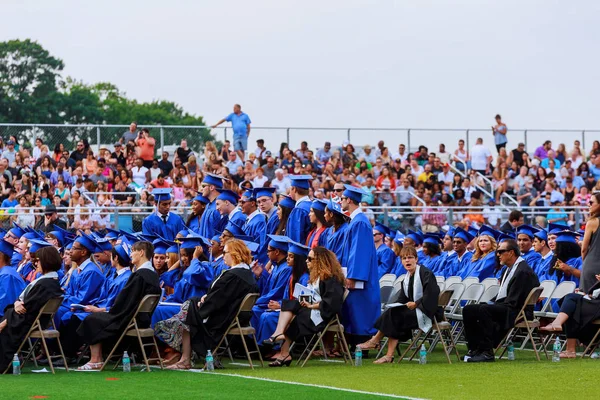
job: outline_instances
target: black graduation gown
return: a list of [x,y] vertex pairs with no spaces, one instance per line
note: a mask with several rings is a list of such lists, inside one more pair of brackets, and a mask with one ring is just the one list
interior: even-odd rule
[[[506,310],[503,317],[495,321],[501,331],[505,332],[512,328],[515,320],[519,312],[523,306],[530,292],[533,288],[540,287],[539,279],[535,273],[524,259],[515,267],[517,268],[511,280],[508,284],[506,297],[497,301],[493,304],[504,306]],[[528,319],[532,319],[534,310],[533,307],[528,307],[525,311]],[[506,268],[500,279],[500,283],[508,271]]]
[[[131,275],[125,286],[117,296],[114,303],[109,312],[93,313],[86,317],[82,322],[76,331],[86,344],[96,344],[108,340],[118,338],[130,321],[144,296],[149,295],[160,294],[159,279],[157,273],[152,270],[146,269],[140,269]],[[137,323],[140,328],[150,327],[151,315],[141,314],[137,318]]]
[[[208,350],[213,350],[233,320],[245,296],[250,293],[260,293],[254,275],[251,270],[243,268],[233,268],[223,272],[213,283],[209,290],[203,303],[198,308],[199,297],[191,297],[186,322],[190,329],[192,347],[198,356],[205,356]],[[251,312],[240,316],[245,322],[250,320]]]
[[17,314],[14,310],[14,304],[6,306],[3,320],[7,320],[7,325],[5,329],[0,332],[0,374],[4,371],[11,362],[16,351],[35,320],[41,308],[51,299],[63,295],[58,279],[40,279],[31,289],[24,299],[24,306],[27,311],[25,314]]
[[323,320],[320,324],[315,325],[311,318],[311,309],[301,306],[298,300],[283,299],[281,311],[290,311],[297,316],[292,320],[285,333],[293,342],[305,336],[311,336],[323,329],[326,325],[336,314],[340,313],[343,305],[344,288],[341,282],[334,278],[330,278],[325,280],[319,281],[319,293],[321,300],[319,307],[320,315]]
[[[565,323],[565,329],[568,338],[577,338],[583,343],[588,344],[595,334],[598,329],[598,325],[592,325],[591,322],[599,318],[600,318],[600,299],[594,299],[588,300],[583,297],[585,296],[579,296],[577,300],[577,305],[575,311]],[[595,290],[600,288],[600,282],[596,282],[588,291],[589,295]]]
[[[385,335],[385,336],[403,341],[410,339],[412,335],[412,330],[419,328],[417,319],[416,310],[411,310],[403,306],[386,309],[376,322],[375,327]],[[423,297],[416,302],[419,309],[428,317],[432,320],[435,316],[439,321],[443,319],[443,309],[437,305],[440,292],[438,284],[433,272],[424,266],[420,266],[419,273],[423,290]],[[414,275],[409,277],[408,293],[404,293],[404,285],[399,292],[397,298],[394,302],[405,304],[414,301]]]

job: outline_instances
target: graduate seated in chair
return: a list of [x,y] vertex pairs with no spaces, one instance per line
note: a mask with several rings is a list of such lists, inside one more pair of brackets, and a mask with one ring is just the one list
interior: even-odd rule
[[280,316],[275,331],[269,340],[276,342],[281,336],[285,338],[280,351],[280,357],[268,365],[272,367],[290,366],[292,360],[289,350],[292,343],[302,338],[311,336],[321,331],[331,319],[341,312],[344,295],[344,276],[340,265],[333,252],[319,246],[310,250],[307,259],[307,264],[310,275],[307,287],[313,291],[310,295],[296,299],[283,299]]
[[411,246],[406,246],[401,250],[400,257],[408,275],[404,280],[397,298],[384,313],[380,316],[375,325],[378,330],[377,334],[366,342],[358,345],[362,350],[378,349],[382,338],[388,336],[388,349],[386,355],[375,361],[375,364],[393,363],[393,356],[398,342],[411,339],[413,329],[420,329],[424,332],[428,332],[432,328],[432,318],[443,319],[443,310],[438,305],[438,299],[440,291],[435,277],[432,271],[417,263],[417,253],[415,248]]
[[11,258],[15,248],[8,242],[0,239],[0,318],[3,316],[5,307],[10,304],[13,304],[25,287],[26,283],[14,267],[10,266]]
[[[213,350],[234,319],[245,296],[250,293],[258,293],[259,290],[250,267],[252,256],[250,251],[243,241],[235,239],[229,239],[224,246],[224,262],[230,267],[214,280],[207,293],[201,297],[193,297],[183,304],[179,313],[169,319],[155,323],[155,335],[174,349],[181,350],[181,359],[167,368],[172,369],[190,369],[192,349],[198,356],[204,357],[208,350]],[[247,322],[250,318],[250,313],[240,317]]]
[[[124,288],[119,292],[111,308],[106,312],[93,312],[82,321],[77,331],[83,342],[90,345],[91,354],[90,361],[78,369],[84,371],[101,369],[103,364],[102,349],[102,343],[117,339],[130,321],[141,301],[147,295],[160,294],[160,290],[158,276],[152,265],[151,261],[153,254],[153,246],[150,242],[140,241],[132,245],[129,256],[134,267],[133,272]],[[139,315],[137,321],[139,328],[147,328],[150,324],[150,315]]]
[[15,353],[37,317],[41,308],[51,299],[63,295],[58,279],[57,271],[61,268],[62,263],[61,256],[54,247],[43,247],[36,252],[33,262],[42,275],[25,287],[14,304],[6,307],[4,316],[0,323],[0,373],[4,372],[11,362]]

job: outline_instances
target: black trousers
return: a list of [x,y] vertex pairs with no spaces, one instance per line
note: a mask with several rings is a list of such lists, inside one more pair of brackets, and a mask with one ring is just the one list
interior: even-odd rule
[[466,306],[463,310],[464,328],[469,350],[478,351],[493,351],[495,346],[506,332],[507,330],[500,328],[505,325],[509,311],[507,306],[494,304],[476,304]]

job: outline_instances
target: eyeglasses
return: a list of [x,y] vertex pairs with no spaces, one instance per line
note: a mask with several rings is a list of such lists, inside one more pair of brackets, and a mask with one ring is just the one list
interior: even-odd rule
[[342,192],[345,190],[343,189],[333,189],[334,192]]
[[223,251],[224,256],[225,254],[229,254],[231,252],[227,251]]
[[346,196],[341,196],[341,200],[348,200],[348,197]]
[[277,249],[272,248],[268,248],[267,251],[267,253],[273,252],[277,250]]
[[384,235],[382,233],[376,232],[378,233],[374,233],[373,236],[376,237],[374,236]]
[[499,255],[501,255],[510,250],[506,249],[498,249],[497,251],[496,249],[496,254]]
[[311,262],[315,259],[312,257],[308,256],[307,259],[308,262]]

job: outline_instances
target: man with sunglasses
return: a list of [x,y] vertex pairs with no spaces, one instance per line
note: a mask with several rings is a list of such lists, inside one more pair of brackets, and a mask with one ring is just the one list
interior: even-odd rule
[[[465,335],[468,345],[468,352],[465,357],[466,362],[495,362],[494,349],[513,325],[516,318],[531,290],[539,285],[539,281],[533,270],[521,256],[518,243],[511,238],[500,242],[496,252],[501,265],[506,267],[500,279],[500,289],[494,302],[490,304],[474,304],[465,306],[463,312]],[[527,313],[533,315],[533,307]]]

